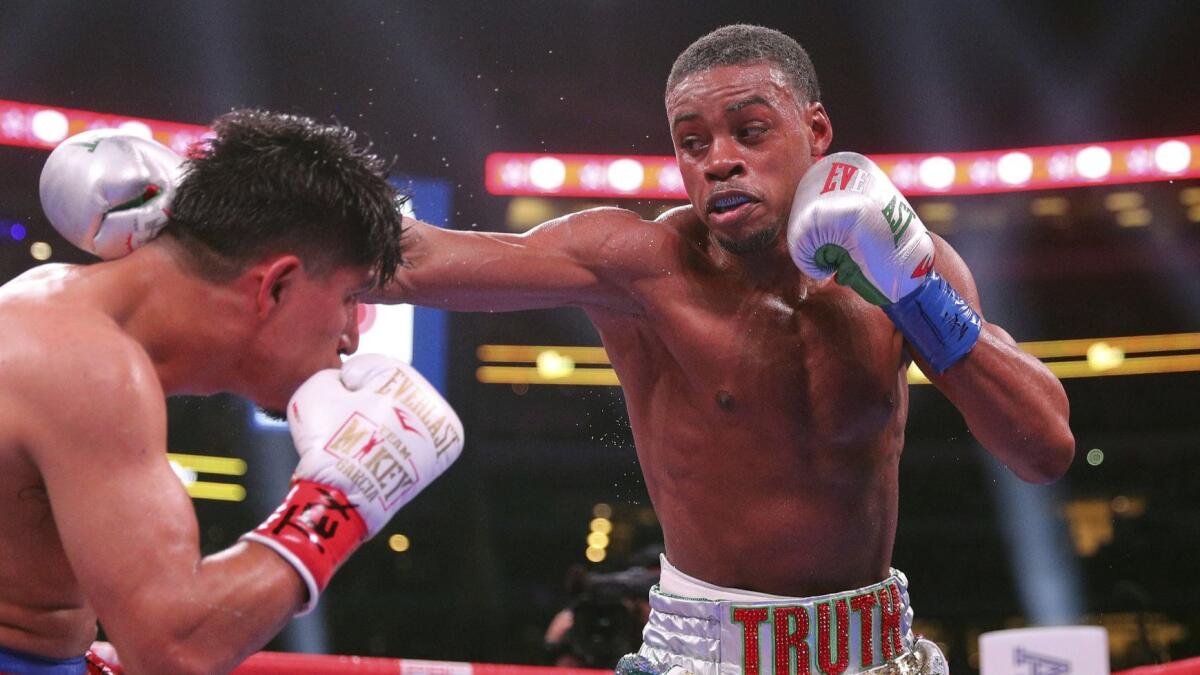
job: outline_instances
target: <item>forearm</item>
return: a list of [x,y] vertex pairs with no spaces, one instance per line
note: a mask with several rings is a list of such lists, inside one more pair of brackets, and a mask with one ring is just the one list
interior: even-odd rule
[[258,650],[282,629],[302,604],[306,593],[297,572],[273,551],[252,542],[240,542],[229,549],[202,559],[193,568],[174,575],[161,575],[141,591],[148,596],[139,604],[143,609],[134,621],[126,622],[124,617],[102,618],[129,672],[219,673],[231,670],[241,661]]
[[458,311],[511,311],[549,308],[570,305],[598,305],[629,310],[631,301],[613,285],[602,280],[592,255],[603,248],[607,230],[619,225],[607,210],[572,216],[547,223],[521,235],[507,233],[450,231],[416,221],[407,229],[404,238],[404,264],[390,283],[366,296],[364,301],[383,303],[408,303]]
[[951,401],[963,415],[972,433],[987,450],[1024,480],[1037,483],[1051,482],[1061,477],[1069,467],[1074,455],[1074,438],[1068,424],[1069,410],[1067,398],[1060,382],[1040,361],[1019,349],[1013,340],[999,327],[985,323],[978,340],[969,354],[940,375],[932,375],[931,380]]
[[[504,256],[497,256],[496,250],[516,249],[512,244],[484,233],[446,233],[431,225],[416,221],[406,231],[404,237],[404,263],[390,283],[367,296],[367,301],[382,303],[408,303],[458,311],[481,311],[495,309],[495,298],[490,298],[487,288],[472,280],[492,273],[488,268],[504,264]],[[488,241],[474,241],[482,237]]]

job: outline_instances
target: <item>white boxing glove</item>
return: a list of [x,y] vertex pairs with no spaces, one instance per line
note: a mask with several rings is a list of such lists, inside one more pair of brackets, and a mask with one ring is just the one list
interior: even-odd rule
[[289,402],[287,416],[300,461],[294,473],[292,489],[280,507],[260,526],[242,537],[270,547],[296,568],[309,591],[305,612],[312,607],[336,570],[362,542],[376,534],[398,510],[440,475],[461,455],[464,430],[456,414],[438,392],[410,364],[379,354],[363,354],[347,360],[340,370],[329,369],[318,372],[300,387]]
[[41,174],[39,189],[43,210],[53,226],[63,237],[76,246],[107,260],[124,256],[154,238],[169,219],[168,208],[183,171],[183,158],[156,141],[113,129],[97,129],[78,134],[61,142],[48,157]]
[[294,478],[338,486],[356,503],[372,537],[394,514],[459,458],[463,443],[463,427],[455,412],[428,381],[408,363],[379,354],[361,354],[348,359],[339,371],[330,369],[313,376],[293,395],[287,411],[290,430],[301,457]]
[[809,168],[796,190],[788,230],[789,251],[795,263],[807,276],[820,280],[836,272],[838,283],[851,287],[867,300],[879,306],[893,303],[915,290],[933,269],[934,244],[923,223],[886,175],[871,161],[858,153],[842,152],[824,157]]
[[807,276],[821,280],[836,272],[837,283],[851,287],[867,301],[880,306],[904,336],[909,347],[927,362],[935,374],[940,374],[965,357],[973,349],[982,330],[982,318],[934,268],[935,244],[929,232],[906,200],[887,177],[873,162],[858,153],[844,152],[830,155],[813,164],[799,183],[788,224],[788,247],[794,262]]

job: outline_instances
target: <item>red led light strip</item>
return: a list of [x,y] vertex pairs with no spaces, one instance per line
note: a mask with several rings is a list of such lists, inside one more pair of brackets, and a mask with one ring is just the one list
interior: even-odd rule
[[[962,195],[1200,178],[1200,135],[1138,140],[971,152],[875,155],[871,156],[907,196]],[[529,153],[492,153],[486,160],[486,187],[491,194],[599,198],[682,200],[687,198],[674,156],[556,155]],[[93,128],[125,128],[148,135],[181,153],[211,131],[204,126],[0,100],[0,145],[49,149],[70,135]]]
[[66,137],[91,129],[102,128],[124,128],[136,133],[147,134],[181,154],[185,153],[190,145],[211,132],[206,126],[185,124],[120,115],[107,114],[59,107],[0,100],[0,145],[51,149]]
[[[870,155],[907,196],[962,195],[1200,178],[1200,135],[1111,142],[972,152]],[[674,157],[513,153],[492,153],[485,162],[486,186],[491,195],[506,195],[683,200],[687,198]]]

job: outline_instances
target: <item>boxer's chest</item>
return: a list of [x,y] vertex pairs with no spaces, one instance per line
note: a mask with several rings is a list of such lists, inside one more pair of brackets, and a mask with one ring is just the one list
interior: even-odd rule
[[847,432],[846,420],[886,422],[897,403],[897,379],[900,366],[900,342],[891,323],[879,309],[862,301],[851,291],[831,283],[817,286],[749,291],[717,285],[694,285],[682,293],[664,294],[654,309],[655,331],[680,369],[680,384],[688,389],[699,407],[711,407],[714,414],[763,419],[766,411],[786,411],[788,420],[811,433],[825,429],[838,438]]

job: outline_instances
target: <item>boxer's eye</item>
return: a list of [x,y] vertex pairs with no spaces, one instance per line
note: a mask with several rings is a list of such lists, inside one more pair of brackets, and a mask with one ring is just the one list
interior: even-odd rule
[[680,148],[688,152],[696,152],[704,147],[703,141],[697,136],[687,136],[682,139],[679,144]]
[[740,140],[753,140],[758,138],[765,134],[768,130],[766,127],[758,126],[749,126],[740,128],[737,135]]

